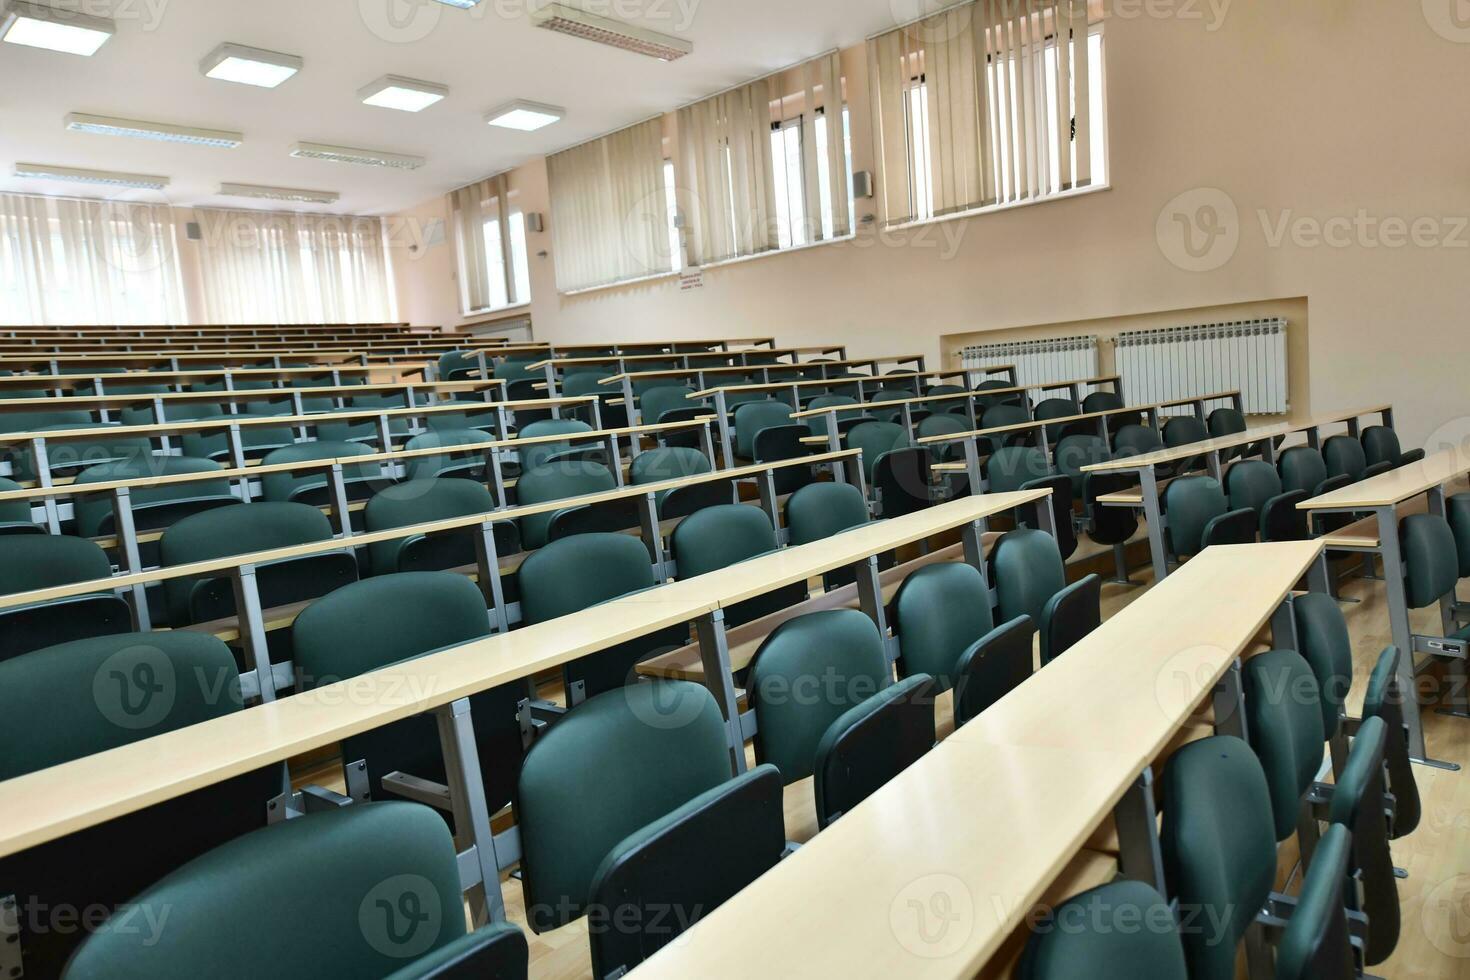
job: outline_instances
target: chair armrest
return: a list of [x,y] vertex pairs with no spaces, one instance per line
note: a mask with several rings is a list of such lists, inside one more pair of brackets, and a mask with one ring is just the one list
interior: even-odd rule
[[482,977],[488,980],[513,980],[526,977],[528,968],[528,946],[519,928],[509,923],[494,923],[454,940],[390,975],[388,980],[453,980],[465,977]]
[[1369,479],[1390,471],[1396,467],[1388,461],[1384,461],[1368,467],[1364,473],[1364,478]]
[[1423,461],[1425,457],[1425,450],[1421,448],[1403,452],[1399,458],[1399,467]]

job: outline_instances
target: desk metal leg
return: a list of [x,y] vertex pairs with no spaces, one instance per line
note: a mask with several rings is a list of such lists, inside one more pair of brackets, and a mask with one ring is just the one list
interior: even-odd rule
[[713,695],[725,719],[733,774],[738,775],[747,770],[743,733],[738,702],[735,695],[723,610],[717,609],[696,619],[696,628],[706,685]]
[[1155,582],[1162,581],[1169,574],[1164,522],[1156,475],[1151,466],[1140,471],[1140,486],[1148,532],[1152,562],[1154,569]]
[[1120,870],[1125,877],[1148,884],[1161,894],[1167,894],[1160,841],[1158,836],[1153,774],[1151,768],[1146,768],[1115,807],[1114,816],[1119,837],[1120,853]]
[[270,662],[267,638],[256,576],[256,568],[252,565],[241,565],[235,571],[233,581],[239,633],[249,666],[255,674],[259,685],[259,695],[263,704],[276,700],[276,686],[273,669]]
[[[113,490],[114,525],[119,543],[118,548],[127,571],[131,573],[141,573],[143,569],[131,503],[130,489],[124,487]],[[130,594],[135,626],[138,632],[151,632],[151,622],[145,584],[139,584],[130,587]]]
[[477,927],[492,921],[504,921],[506,916],[499,880],[499,870],[468,700],[464,698],[437,709],[435,713],[443,754],[460,859],[461,885],[468,898],[473,919]]
[[898,648],[896,639],[888,635],[877,556],[870,556],[856,566],[856,583],[858,588],[861,609],[874,623],[882,640],[890,664],[897,660]]
[[1245,715],[1242,676],[1242,662],[1237,658],[1217,685],[1213,693],[1213,702],[1216,734],[1232,736],[1248,741],[1248,733]]
[[1271,619],[1272,643],[1275,649],[1297,651],[1301,649],[1292,602],[1290,596],[1277,607]]

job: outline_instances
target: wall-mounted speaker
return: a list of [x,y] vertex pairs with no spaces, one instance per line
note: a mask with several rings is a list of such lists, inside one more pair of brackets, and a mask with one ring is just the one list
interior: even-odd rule
[[854,197],[858,199],[868,199],[874,197],[874,180],[872,171],[860,171],[853,174]]
[[539,233],[543,232],[545,227],[543,214],[539,212],[528,212],[525,216],[525,222],[527,230],[534,233]]
[[186,223],[186,240],[193,242],[198,242],[203,240],[202,231],[200,223],[191,221]]

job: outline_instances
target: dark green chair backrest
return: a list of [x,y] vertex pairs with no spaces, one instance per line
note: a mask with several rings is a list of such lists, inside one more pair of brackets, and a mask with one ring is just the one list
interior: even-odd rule
[[1150,980],[1189,980],[1183,948],[1173,912],[1164,898],[1148,885],[1138,881],[1119,881],[1081,893],[1060,904],[1034,927],[1017,969],[1017,980],[1130,980],[1146,977]]
[[1314,782],[1323,762],[1325,737],[1320,692],[1310,665],[1295,651],[1279,650],[1258,654],[1246,662],[1243,679],[1247,729],[1250,740],[1265,773],[1271,797],[1277,841],[1284,841],[1296,831],[1305,795]]
[[1193,415],[1173,416],[1165,424],[1163,430],[1163,441],[1168,448],[1175,448],[1189,444],[1207,440],[1210,436],[1205,424]]
[[1442,597],[1453,592],[1458,584],[1460,563],[1454,532],[1446,518],[1431,514],[1416,514],[1403,518],[1400,523],[1400,534],[1406,573],[1406,589],[1408,605],[1413,610],[1436,604]]
[[791,407],[783,402],[771,400],[745,402],[734,410],[735,432],[735,451],[737,456],[744,459],[753,459],[755,455],[755,440],[758,433],[767,428],[791,425]]
[[541,381],[545,379],[544,369],[532,369],[529,365],[537,363],[545,358],[537,356],[531,357],[509,357],[495,364],[493,371],[495,378],[510,382],[527,380],[536,381]]
[[[124,633],[134,628],[129,603],[112,591],[102,592],[16,607],[0,612],[0,660],[70,641]],[[44,534],[0,534],[0,596],[110,577],[112,564],[100,547],[88,539]]]
[[[807,407],[809,409],[817,409],[837,407],[856,406],[860,404],[856,398],[844,395],[823,395],[811,400]],[[806,421],[812,434],[824,436],[828,434],[828,416],[824,415],[808,417]],[[856,413],[840,413],[838,419],[855,417]]]
[[[524,976],[525,942],[513,930],[497,926],[467,939],[455,846],[442,818],[426,805],[386,802],[359,804],[269,826],[215,848],[152,886],[136,899],[137,909],[170,909],[169,928],[162,936],[140,927],[135,916],[116,916],[81,947],[65,973],[69,980],[166,980],[211,974],[221,976],[430,976],[405,963],[488,937],[505,945],[505,962],[521,967],[521,972],[478,962],[479,975]],[[238,928],[247,918],[272,938],[263,944],[256,930]]]
[[1126,407],[1123,398],[1115,392],[1098,390],[1090,393],[1084,397],[1081,406],[1083,414],[1089,414],[1122,409]]
[[984,410],[981,419],[981,428],[996,428],[1020,424],[1031,420],[1026,409],[1019,404],[1001,403],[987,406]]
[[[0,535],[19,533],[44,533],[44,529],[34,523],[31,502],[26,500],[11,500],[0,502]],[[17,482],[0,476],[0,493],[16,492],[23,489]]]
[[600,604],[630,593],[652,588],[656,585],[648,551],[639,539],[626,535],[604,533],[578,535],[554,542],[527,556],[518,573],[523,618],[527,625],[544,622]]
[[1326,464],[1320,451],[1307,446],[1298,446],[1287,449],[1280,454],[1278,465],[1284,491],[1304,491],[1311,495],[1315,495],[1321,485],[1329,476]]
[[982,575],[974,566],[959,562],[944,562],[925,566],[913,572],[904,580],[892,602],[893,629],[900,646],[900,671],[905,677],[923,673],[935,679],[936,691],[948,690],[957,683],[960,656],[995,627],[989,591]]
[[636,485],[664,482],[713,472],[713,467],[709,459],[699,450],[688,447],[661,447],[643,452],[632,460],[629,472],[630,483]]
[[1390,850],[1384,802],[1387,725],[1382,717],[1365,719],[1354,738],[1348,759],[1337,779],[1331,803],[1331,822],[1347,829],[1351,834],[1350,874],[1358,875],[1362,884],[1362,903],[1357,909],[1366,914],[1371,924],[1364,956],[1367,965],[1375,965],[1386,960],[1396,947],[1401,925],[1401,911],[1393,860]]
[[1107,461],[1112,458],[1107,443],[1101,436],[1092,434],[1065,434],[1056,445],[1054,460],[1057,471],[1071,480],[1075,496],[1080,498],[1084,478],[1083,467]]
[[957,662],[954,703],[955,725],[961,726],[981,713],[1023,683],[1032,675],[1034,667],[1033,646],[1035,628],[1030,617],[1020,616],[992,630],[965,650]]
[[775,550],[778,544],[770,519],[760,508],[746,504],[731,504],[705,508],[687,518],[676,527],[672,536],[672,545],[680,579],[686,579],[712,572]]
[[[440,378],[447,381],[460,380],[479,374],[479,365],[476,352],[468,350],[456,350],[443,353],[438,360],[438,373]],[[487,352],[487,366],[494,374],[496,365],[492,355]]]
[[[52,427],[62,429],[84,428],[96,431],[96,436],[68,439],[64,441],[48,440],[46,444],[48,466],[51,471],[80,469],[110,462],[146,458],[152,454],[152,443],[145,438],[111,435],[108,430],[117,426],[89,423],[81,426],[67,425]],[[12,457],[12,474],[21,479],[33,480],[38,478],[38,471],[29,442]]]
[[1045,604],[1040,618],[1040,657],[1043,666],[1056,659],[1101,625],[1100,597],[1101,579],[1097,574],[1092,574],[1056,592]]
[[[519,502],[524,505],[542,503],[609,491],[616,489],[616,480],[606,466],[596,462],[571,460],[560,464],[524,472],[517,483],[516,490]],[[555,514],[550,512],[520,518],[522,544],[528,551],[546,546],[550,526]]]
[[427,415],[424,420],[427,429],[431,431],[457,431],[465,429],[480,429],[496,433],[500,433],[500,421],[494,405],[478,400],[463,398],[451,398],[437,404],[436,408],[446,405],[462,405],[465,411],[441,412]]
[[[483,473],[487,469],[486,454],[468,454],[462,453],[413,457],[406,460],[407,480],[421,480],[450,475],[467,476]],[[411,438],[404,447],[408,452],[456,446],[477,445],[494,442],[494,435],[483,430],[467,428],[440,430],[423,433]]]
[[[364,511],[365,530],[373,532],[484,513],[494,510],[494,501],[489,491],[481,484],[465,479],[440,478],[407,481],[384,489],[369,500]],[[473,562],[476,554],[472,537],[476,529],[468,529],[464,532],[430,538],[420,535],[370,544],[368,548],[373,574],[383,574],[412,570],[430,570],[426,565],[430,552],[450,548],[455,556],[464,559],[441,567],[448,568]],[[501,550],[506,541],[501,527],[510,528],[510,521],[497,524],[497,555],[503,557],[510,552]],[[448,551],[440,553],[448,560]]]
[[[687,682],[658,680],[604,693],[583,703],[536,740],[525,761],[519,780],[517,821],[521,836],[523,881],[528,922],[538,934],[584,916],[600,866],[625,839],[730,779],[730,759],[721,712],[706,688]],[[597,819],[588,820],[588,805],[596,806]]]
[[[293,444],[295,434],[289,426],[263,426],[247,425],[240,428],[240,440],[243,453],[248,457],[256,457]],[[183,433],[182,448],[184,455],[196,458],[219,459],[227,460],[230,454],[229,437],[225,431],[194,431]],[[230,417],[222,413],[213,413],[199,416],[201,421],[223,420],[227,418],[243,420],[267,418],[280,413],[242,413]]]
[[1399,438],[1393,429],[1382,425],[1366,428],[1361,435],[1361,440],[1367,462],[1369,466],[1387,463],[1396,468],[1401,463],[1403,455]]
[[584,370],[568,374],[562,379],[559,388],[561,395],[568,398],[600,395],[615,390],[610,386],[601,384],[603,380],[612,376],[610,371],[588,371]]
[[1446,502],[1446,516],[1454,534],[1459,562],[1460,577],[1470,577],[1470,494],[1462,494],[1451,495]]
[[1197,555],[1202,550],[1205,527],[1214,519],[1228,512],[1228,503],[1220,483],[1211,477],[1195,475],[1176,478],[1165,489],[1163,502],[1168,524],[1168,533],[1174,554],[1181,556]]
[[1245,417],[1240,411],[1232,407],[1216,409],[1209,414],[1207,421],[1208,430],[1211,438],[1222,438],[1247,431],[1247,425]]
[[902,426],[895,423],[882,421],[866,421],[855,426],[846,433],[846,444],[848,448],[861,449],[865,476],[871,482],[875,465],[879,457],[895,448],[896,444],[908,434]]
[[1351,851],[1351,834],[1342,826],[1332,826],[1322,837],[1314,853],[1293,913],[1277,946],[1275,980],[1348,980],[1358,975],[1356,959],[1351,940],[1351,931],[1346,914],[1349,859]]
[[775,765],[788,785],[813,774],[820,742],[829,727],[848,710],[890,686],[891,672],[876,625],[866,615],[852,608],[816,612],[786,621],[768,636],[756,653],[747,688],[758,722],[755,744],[758,761]]
[[699,407],[703,404],[686,396],[696,393],[693,387],[685,385],[664,385],[646,390],[639,399],[639,404],[645,424],[656,424],[665,413]]
[[1325,593],[1308,593],[1292,599],[1299,652],[1311,667],[1316,679],[1319,693],[1324,739],[1332,739],[1339,730],[1354,672],[1352,644],[1346,620],[1337,601]]
[[77,537],[53,535],[21,535],[0,537],[0,596],[105,578],[112,574],[112,566],[105,552],[93,542]]
[[[522,470],[527,472],[557,460],[561,456],[569,453],[605,451],[595,442],[584,440],[579,442],[561,441],[527,445],[519,449],[519,453]],[[588,423],[575,419],[564,418],[539,420],[526,425],[520,432],[519,438],[528,439],[559,435],[579,435],[594,431]]]
[[[139,530],[155,530],[192,513],[237,502],[227,479],[135,487],[129,491],[135,526]],[[146,458],[105,464],[82,471],[75,479],[76,484],[98,483],[219,471],[223,468],[212,460],[170,455],[157,455]],[[92,537],[115,533],[115,518],[111,494],[80,494],[73,500],[77,531],[81,536]]]
[[[1043,421],[1074,416],[1080,414],[1080,406],[1073,400],[1069,398],[1052,397],[1043,399],[1036,405],[1033,416],[1036,421]],[[1062,425],[1049,425],[1046,430],[1049,441],[1054,444],[1059,437],[1062,429]]]
[[[1023,393],[1011,393],[1000,395],[986,395],[980,400],[988,408],[1011,402],[1018,402],[1025,397]],[[1012,381],[999,379],[985,380],[976,385],[974,390],[979,393],[1008,389],[1014,387]]]
[[991,569],[990,581],[995,583],[999,600],[996,612],[997,617],[1002,623],[1024,615],[1039,625],[1046,605],[1052,597],[1066,586],[1065,568],[1055,538],[1043,531],[1026,527],[1005,533],[997,542],[990,555]]
[[1226,484],[1230,509],[1251,509],[1260,518],[1268,502],[1283,492],[1281,478],[1274,466],[1262,460],[1253,459],[1236,461],[1226,472]]
[[[266,473],[262,478],[263,498],[270,502],[328,502],[325,495],[329,482],[327,470],[318,468],[298,474],[287,472]],[[266,466],[300,463],[373,454],[373,449],[361,443],[318,441],[291,445],[269,452],[261,463]],[[344,464],[343,476],[350,495],[361,495],[369,481],[385,481],[381,463]]]
[[1042,479],[1050,475],[1045,455],[1036,446],[1018,445],[999,448],[990,456],[987,466],[987,477],[989,492],[994,493],[1015,492],[1033,480]]
[[[957,434],[970,431],[971,427],[967,418],[961,415],[945,412],[931,415],[917,424],[917,437],[921,439],[936,436]],[[929,448],[937,459],[945,460],[963,455],[960,443],[929,444]]]
[[1348,435],[1335,435],[1326,440],[1322,448],[1322,453],[1329,476],[1348,476],[1353,483],[1364,479],[1369,465],[1364,449],[1358,439]]
[[1149,426],[1134,423],[1121,427],[1114,436],[1115,453],[1119,457],[1148,454],[1164,448],[1164,441],[1156,430]]
[[1171,897],[1213,926],[1183,934],[1190,980],[1234,980],[1238,944],[1273,890],[1277,871],[1276,846],[1270,794],[1263,768],[1249,745],[1233,736],[1217,736],[1185,744],[1174,753],[1164,770],[1161,845]]
[[1364,699],[1363,718],[1382,718],[1386,725],[1385,756],[1390,790],[1395,800],[1391,830],[1392,839],[1399,839],[1414,831],[1422,817],[1422,804],[1408,747],[1406,730],[1404,725],[1402,688],[1398,680],[1400,654],[1397,648],[1390,646],[1384,650],[1369,679]]
[[785,511],[785,520],[790,533],[790,542],[793,546],[811,543],[868,523],[869,513],[863,495],[854,485],[824,482],[811,484],[798,490],[788,498]]
[[830,724],[816,748],[814,790],[819,828],[824,828],[862,802],[930,750],[936,742],[933,678],[916,673],[855,705]]

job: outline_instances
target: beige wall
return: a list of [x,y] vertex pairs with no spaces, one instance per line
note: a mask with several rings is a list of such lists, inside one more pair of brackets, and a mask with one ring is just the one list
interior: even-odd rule
[[[880,240],[865,230],[858,240],[706,270],[704,289],[682,292],[669,280],[568,297],[555,295],[547,235],[532,236],[533,314],[538,338],[563,342],[646,337],[711,337],[771,333],[792,344],[844,339],[856,355],[917,350],[938,357],[947,335],[1293,299],[1310,303],[1309,370],[1312,409],[1322,412],[1390,398],[1407,440],[1415,443],[1470,405],[1463,378],[1462,321],[1470,304],[1470,234],[1455,217],[1470,215],[1470,129],[1464,117],[1464,93],[1470,89],[1470,44],[1449,41],[1432,30],[1418,2],[1323,0],[1194,2],[1115,0],[1106,35],[1111,190],[941,224]],[[1172,198],[1202,188],[1222,189],[1238,210],[1239,245],[1231,260],[1207,271],[1186,271],[1167,258],[1155,225]],[[416,323],[460,323],[448,245],[413,261],[395,261],[402,315]],[[1279,221],[1354,221],[1362,209],[1370,222],[1428,220],[1419,237],[1449,239],[1445,246],[1368,247],[1351,228],[1345,248],[1290,234],[1277,245],[1269,239]],[[860,47],[843,52],[854,125],[855,168],[873,169],[864,55]],[[546,210],[544,166],[538,161],[515,172],[526,210]],[[414,213],[443,212],[437,201]],[[1204,199],[1185,199],[1188,214]]]

